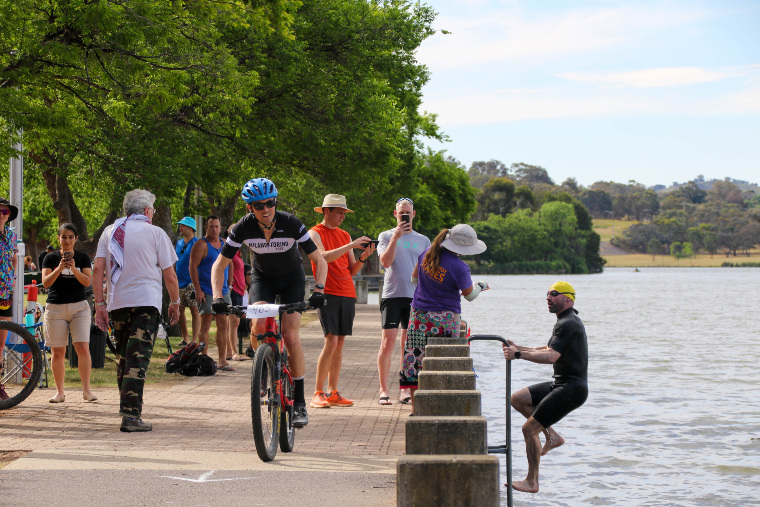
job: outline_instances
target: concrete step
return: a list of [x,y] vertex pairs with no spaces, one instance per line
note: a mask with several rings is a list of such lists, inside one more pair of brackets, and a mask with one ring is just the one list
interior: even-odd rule
[[466,345],[427,345],[425,349],[425,357],[469,357],[470,353],[470,348]]
[[481,416],[481,395],[480,391],[474,390],[419,390],[418,388],[414,396],[414,416]]
[[453,506],[491,506],[495,507],[499,505],[499,462],[497,456],[483,455],[408,455],[400,457],[397,463],[397,506],[402,507]]
[[457,371],[427,371],[423,370],[419,372],[418,380],[419,378],[418,388],[421,390],[476,390],[476,374],[472,371],[467,372]]
[[468,341],[467,338],[453,337],[429,337],[426,345],[468,345]]
[[423,357],[422,369],[426,371],[473,371],[473,359],[470,357]]
[[423,454],[466,454],[470,455],[483,454],[488,454],[487,441],[487,426],[485,417],[477,416],[419,416],[415,415],[406,420],[406,455]]

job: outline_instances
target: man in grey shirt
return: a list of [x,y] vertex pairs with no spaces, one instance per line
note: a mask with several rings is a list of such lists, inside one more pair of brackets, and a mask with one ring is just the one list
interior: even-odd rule
[[[396,341],[399,324],[402,328],[401,341],[401,351],[406,340],[407,330],[414,287],[411,282],[411,275],[420,254],[430,246],[429,238],[412,230],[415,214],[412,199],[402,198],[397,201],[394,213],[397,223],[395,228],[382,232],[379,236],[378,252],[380,261],[385,270],[383,289],[380,306],[382,326],[382,339],[377,360],[380,383],[379,405],[391,405],[388,389],[388,379],[391,366],[391,358]],[[408,388],[400,392],[399,403],[406,404],[412,402]]]

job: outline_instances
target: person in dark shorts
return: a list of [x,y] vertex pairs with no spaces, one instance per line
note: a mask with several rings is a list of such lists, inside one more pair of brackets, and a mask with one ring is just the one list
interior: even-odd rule
[[[235,224],[212,268],[211,279],[214,299],[212,307],[217,312],[224,311],[226,303],[222,298],[224,271],[242,244],[246,244],[253,251],[253,272],[250,299],[253,303],[273,303],[278,295],[282,304],[303,302],[305,295],[305,275],[298,247],[302,248],[311,261],[316,264],[315,289],[308,301],[312,307],[319,308],[324,305],[324,285],[327,275],[327,265],[302,222],[292,214],[276,210],[278,192],[273,182],[265,178],[255,178],[246,183],[241,193],[248,213]],[[304,392],[305,362],[299,334],[301,313],[283,314],[281,331],[287,352],[294,383],[294,409],[293,426],[299,428],[309,424]],[[251,337],[265,332],[265,319],[255,319]]]
[[[519,491],[535,493],[539,490],[539,469],[540,457],[551,450],[564,444],[564,440],[552,426],[586,402],[588,394],[587,372],[588,360],[587,338],[585,328],[574,307],[576,292],[569,283],[561,281],[552,285],[546,297],[549,311],[558,316],[548,345],[534,348],[519,346],[508,340],[509,345],[503,345],[504,357],[509,360],[522,359],[541,364],[553,364],[554,381],[541,383],[524,388],[512,395],[511,405],[527,419],[522,428],[526,443],[526,450],[529,466],[526,480],[513,482],[513,488]],[[542,449],[539,436],[543,432],[547,439]]]
[[[342,363],[342,353],[345,337],[352,334],[352,329],[355,313],[356,295],[353,276],[360,272],[366,261],[375,250],[370,238],[365,236],[352,240],[350,234],[339,228],[348,213],[354,212],[347,208],[345,196],[337,194],[327,194],[321,206],[313,209],[324,216],[322,222],[310,229],[309,233],[318,250],[328,265],[328,274],[324,291],[327,304],[318,310],[318,314],[325,338],[325,342],[317,363],[315,390],[310,406],[314,408],[345,407],[352,406],[354,402],[342,396],[338,390],[338,384]],[[354,254],[354,249],[363,249],[357,260]],[[325,380],[328,384],[327,394],[323,391]],[[316,273],[316,265],[312,264],[312,268]]]

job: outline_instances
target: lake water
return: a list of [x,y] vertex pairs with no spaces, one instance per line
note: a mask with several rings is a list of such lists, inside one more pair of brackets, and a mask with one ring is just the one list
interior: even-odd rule
[[[760,298],[760,268],[643,268],[639,273],[627,268],[611,268],[598,275],[475,276],[488,281],[492,289],[470,304],[463,300],[463,318],[469,322],[474,334],[496,334],[528,346],[546,345],[556,318],[546,310],[545,292],[559,278],[572,282],[577,292],[576,306],[585,324],[589,341],[589,401],[555,426],[567,443],[541,459],[539,494],[514,493],[515,506],[575,506],[582,505],[671,506],[716,505],[746,506],[760,504],[760,341],[758,309]],[[505,363],[499,342],[473,342],[472,351],[488,424],[489,445],[502,444],[505,439]],[[550,380],[552,366],[514,360],[512,370],[512,392],[533,383]],[[513,480],[524,479],[527,469],[521,415],[512,410]],[[505,463],[502,458],[500,473],[505,482]],[[506,488],[501,488],[502,504],[506,504]]]

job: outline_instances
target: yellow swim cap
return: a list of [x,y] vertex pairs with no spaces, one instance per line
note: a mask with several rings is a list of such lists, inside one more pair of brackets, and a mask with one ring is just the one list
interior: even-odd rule
[[565,295],[574,301],[575,301],[575,290],[572,285],[567,282],[563,281],[557,281],[550,287],[550,291],[554,290]]

